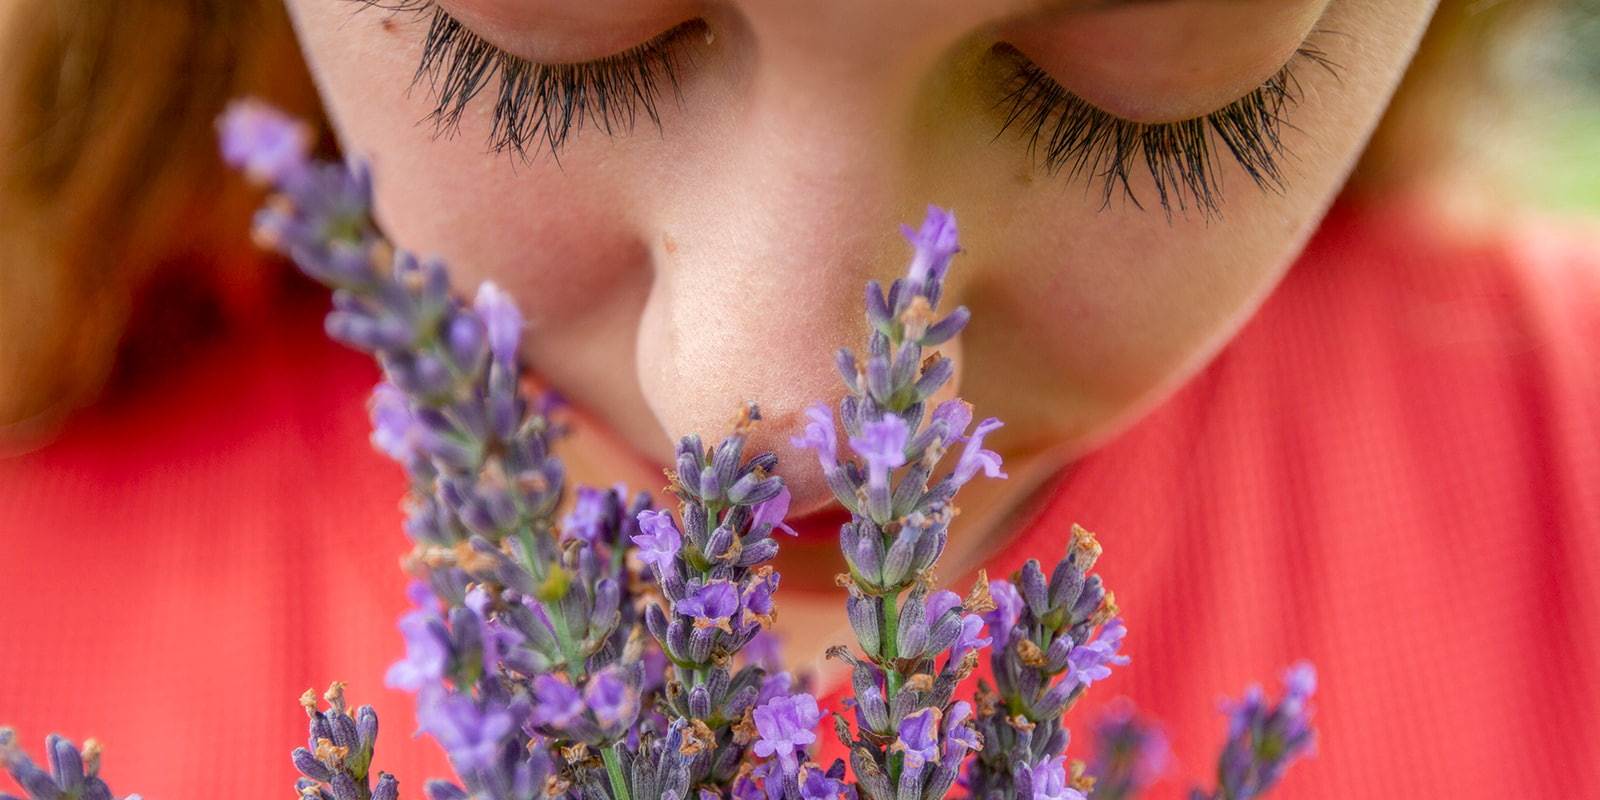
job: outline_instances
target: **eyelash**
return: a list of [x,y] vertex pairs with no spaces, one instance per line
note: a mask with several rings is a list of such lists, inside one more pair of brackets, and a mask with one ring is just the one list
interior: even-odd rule
[[683,56],[682,40],[705,26],[699,19],[685,22],[636,47],[592,61],[568,64],[539,64],[508,53],[477,35],[429,0],[393,4],[378,0],[358,0],[365,5],[396,11],[433,11],[412,86],[427,82],[435,106],[426,119],[433,124],[436,136],[454,136],[467,105],[493,82],[495,89],[489,143],[492,152],[511,152],[526,159],[529,147],[542,145],[556,160],[569,139],[588,122],[597,126],[609,136],[632,131],[643,117],[660,130],[659,105],[665,90],[678,98],[678,77]]
[[[1220,213],[1222,183],[1216,159],[1232,156],[1259,189],[1277,192],[1285,188],[1279,162],[1287,154],[1280,137],[1286,112],[1304,97],[1294,69],[1303,60],[1338,76],[1338,66],[1309,41],[1271,78],[1249,94],[1216,111],[1189,120],[1149,124],[1124,120],[1077,97],[1011,45],[995,45],[994,54],[1012,62],[1012,73],[998,106],[1009,107],[997,138],[1016,127],[1026,132],[1029,154],[1051,174],[1065,173],[1099,187],[1102,208],[1108,207],[1118,191],[1137,208],[1144,209],[1129,181],[1141,161],[1151,176],[1160,204],[1168,217],[1195,208],[1207,219]],[[490,150],[528,157],[528,148],[542,143],[555,159],[574,133],[590,121],[609,136],[634,130],[642,115],[660,129],[659,103],[665,88],[679,98],[678,75],[686,54],[680,45],[689,34],[704,31],[705,22],[693,19],[624,52],[585,63],[545,65],[511,55],[477,35],[429,0],[355,0],[363,5],[397,11],[432,12],[422,56],[411,85],[427,82],[436,106],[428,115],[437,136],[454,135],[467,105],[493,81],[496,87],[489,140]]]
[[1208,219],[1220,213],[1221,179],[1216,159],[1231,155],[1259,189],[1276,192],[1285,188],[1279,160],[1286,154],[1280,134],[1286,124],[1285,113],[1305,96],[1294,71],[1300,62],[1311,63],[1338,77],[1338,66],[1314,45],[1305,42],[1286,65],[1253,92],[1216,111],[1192,119],[1168,123],[1136,123],[1108,113],[1071,93],[1010,45],[996,45],[995,53],[1014,62],[1014,72],[998,106],[1009,106],[1000,134],[1017,127],[1026,133],[1030,155],[1052,174],[1063,172],[1100,188],[1102,208],[1108,207],[1118,191],[1137,208],[1144,209],[1130,183],[1130,177],[1142,161],[1154,184],[1160,204],[1170,220],[1175,208],[1182,215],[1192,206]]

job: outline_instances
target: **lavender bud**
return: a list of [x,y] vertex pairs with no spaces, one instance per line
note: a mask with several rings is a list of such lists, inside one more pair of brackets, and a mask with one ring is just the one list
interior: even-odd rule
[[335,772],[329,784],[332,789],[335,800],[364,800],[363,793],[351,776],[343,772]]
[[1025,603],[1036,618],[1044,618],[1050,610],[1046,581],[1039,564],[1038,560],[1029,560],[1022,568],[1017,586]]
[[890,375],[891,369],[888,359],[882,355],[874,355],[868,358],[866,365],[866,387],[871,398],[880,404],[887,405],[893,391],[893,387]]
[[380,773],[376,787],[372,790],[371,800],[398,800],[398,782],[390,773]]
[[941,357],[930,366],[915,383],[915,397],[919,400],[925,400],[937,392],[952,377],[954,370],[953,362],[949,359]]
[[890,323],[892,315],[881,285],[878,281],[868,281],[865,290],[865,304],[868,321],[875,327],[880,327]]
[[960,306],[943,319],[930,326],[918,342],[924,347],[935,347],[951,339],[964,328],[970,319],[970,311],[964,306]]
[[325,783],[332,780],[332,772],[319,761],[315,757],[307,748],[296,748],[292,753],[292,760],[295,766],[303,775],[316,781]]
[[924,596],[920,589],[910,593],[898,616],[897,632],[898,652],[901,658],[915,658],[921,655],[928,643],[929,628]]
[[676,454],[676,471],[679,484],[686,490],[698,497],[701,478],[701,456],[698,450],[698,439],[693,439],[694,443],[693,449],[685,446],[691,441],[691,437],[685,437]]
[[46,739],[46,752],[52,771],[59,786],[67,793],[76,793],[82,788],[84,781],[84,765],[78,749],[69,741],[52,733]]
[[1049,584],[1049,605],[1054,608],[1071,608],[1076,602],[1085,582],[1085,574],[1069,559],[1063,559],[1054,569]]
[[719,497],[722,490],[729,487],[734,483],[740,464],[744,442],[743,437],[736,435],[724,439],[716,449],[712,464],[712,473],[714,473]]
[[853,392],[858,390],[858,368],[854,353],[848,348],[842,348],[835,353],[835,366],[849,390]]
[[917,546],[923,538],[923,531],[911,525],[904,525],[883,558],[882,579],[886,586],[903,586],[913,575]]
[[881,636],[876,601],[864,596],[852,592],[846,600],[847,615],[860,647],[869,657],[876,658],[880,656],[880,642]]
[[479,288],[474,304],[475,309],[484,322],[491,350],[496,361],[506,365],[514,364],[524,324],[523,319],[515,304],[508,295],[491,282],[484,282]]
[[447,781],[439,780],[430,780],[425,784],[424,791],[429,800],[469,800],[469,795],[463,790]]

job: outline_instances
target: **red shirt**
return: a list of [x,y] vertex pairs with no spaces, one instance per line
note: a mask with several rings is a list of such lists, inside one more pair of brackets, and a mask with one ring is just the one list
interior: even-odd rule
[[[1166,723],[1179,762],[1155,796],[1174,796],[1192,779],[1210,780],[1223,729],[1216,701],[1304,656],[1319,665],[1319,752],[1278,789],[1279,798],[1600,798],[1600,244],[1540,229],[1464,244],[1399,214],[1337,210],[1282,285],[1244,330],[1205,370],[1132,428],[1063,472],[1043,510],[989,566],[1005,575],[1027,558],[1058,559],[1073,521],[1097,531],[1106,551],[1099,568],[1124,608],[1133,663],[1095,687],[1072,719],[1082,732],[1099,702],[1123,694]],[[293,790],[288,750],[305,737],[298,693],[340,677],[385,720],[377,762],[400,777],[405,796],[419,797],[422,778],[449,774],[431,741],[413,739],[409,696],[382,688],[383,669],[403,651],[392,621],[404,609],[398,470],[369,448],[363,401],[377,374],[366,358],[324,341],[317,305],[230,333],[154,386],[84,413],[51,445],[0,463],[0,710],[37,755],[46,732],[101,739],[112,788],[153,798],[280,797]]]

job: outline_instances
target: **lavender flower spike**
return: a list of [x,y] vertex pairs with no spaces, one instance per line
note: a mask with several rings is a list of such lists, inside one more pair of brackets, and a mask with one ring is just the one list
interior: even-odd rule
[[[82,750],[63,737],[52,734],[46,740],[48,772],[33,762],[16,743],[14,732],[8,728],[0,728],[0,764],[20,786],[27,800],[112,800],[113,794],[99,774],[100,748],[94,740],[88,740]],[[127,795],[124,800],[139,800],[139,795]],[[0,794],[0,798],[12,799],[10,795]]]
[[1095,722],[1093,756],[1087,771],[1094,779],[1093,795],[1096,800],[1131,800],[1141,794],[1167,770],[1170,760],[1170,748],[1165,735],[1155,724],[1139,716],[1132,703],[1121,697],[1110,706],[1102,717]]
[[1310,723],[1312,711],[1309,701],[1316,688],[1315,669],[1307,662],[1300,662],[1287,670],[1284,677],[1284,696],[1277,705],[1268,704],[1260,687],[1251,687],[1242,699],[1224,705],[1229,722],[1228,739],[1219,758],[1217,790],[1208,794],[1196,788],[1190,796],[1195,800],[1247,800],[1258,797],[1275,786],[1289,766],[1314,748],[1315,732]]
[[[806,427],[792,443],[815,450],[830,489],[853,517],[840,531],[840,546],[848,566],[846,610],[864,660],[839,647],[829,653],[851,662],[857,717],[857,734],[842,731],[865,800],[939,800],[953,787],[967,753],[987,745],[972,727],[970,707],[952,705],[956,686],[977,667],[977,650],[988,644],[979,615],[992,609],[985,578],[966,600],[949,592],[929,593],[933,570],[945,547],[959,489],[978,474],[1004,478],[999,455],[983,448],[983,438],[1000,424],[990,419],[968,434],[972,408],[958,399],[930,408],[930,399],[955,374],[952,362],[936,352],[926,352],[957,335],[969,317],[962,307],[939,319],[938,308],[950,262],[960,248],[953,214],[931,206],[921,229],[904,231],[914,250],[905,275],[884,291],[876,282],[868,285],[865,308],[870,334],[862,355],[843,349],[835,359],[849,394],[837,406],[854,460],[844,462],[836,444],[833,413],[823,406],[808,410]],[[967,444],[954,465],[946,465],[945,454],[958,439]]]
[[299,701],[309,717],[308,747],[293,750],[292,761],[302,777],[295,783],[299,796],[308,800],[345,800],[349,798],[368,798],[372,800],[397,800],[398,782],[389,773],[377,773],[375,786],[371,781],[371,768],[378,730],[378,717],[370,706],[363,706],[352,713],[346,703],[342,684],[334,683],[323,696],[328,709],[320,710],[315,692],[307,690]]

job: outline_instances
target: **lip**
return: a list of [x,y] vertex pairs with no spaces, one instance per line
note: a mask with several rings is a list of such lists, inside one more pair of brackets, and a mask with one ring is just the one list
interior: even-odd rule
[[840,527],[851,520],[851,515],[847,510],[835,503],[831,503],[824,507],[800,516],[787,519],[786,523],[796,531],[798,541],[808,544],[827,541],[836,538]]

